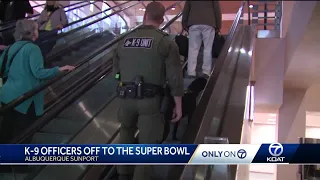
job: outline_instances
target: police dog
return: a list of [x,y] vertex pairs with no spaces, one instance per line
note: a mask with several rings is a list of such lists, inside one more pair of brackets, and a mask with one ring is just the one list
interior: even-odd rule
[[[200,78],[197,78],[193,81],[192,82],[185,91],[182,100],[182,118],[186,117],[187,115],[188,123],[189,124],[192,117],[194,111],[197,105],[197,98],[202,90],[205,88],[207,82],[207,78],[198,77]],[[169,122],[172,118],[173,111],[174,107],[174,101],[172,96],[167,113],[165,113],[165,116],[166,122]],[[178,122],[174,124],[174,128],[172,138],[174,140],[178,139],[177,138],[176,136],[180,121],[178,121]],[[170,123],[167,123],[164,137],[167,137],[170,131]]]

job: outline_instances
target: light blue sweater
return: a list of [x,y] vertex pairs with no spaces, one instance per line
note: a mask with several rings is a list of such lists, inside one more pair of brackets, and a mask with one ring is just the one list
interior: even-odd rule
[[[44,80],[56,76],[59,72],[59,68],[55,67],[50,69],[44,69],[43,58],[39,47],[31,42],[25,45],[17,54],[12,62],[10,69],[8,69],[9,63],[13,55],[21,46],[28,41],[18,41],[13,44],[9,50],[8,55],[8,60],[6,68],[4,75],[8,77],[6,82],[3,86],[0,91],[0,101],[6,104],[19,97],[25,93],[41,85]],[[44,93],[40,92],[34,96],[17,106],[15,109],[21,113],[26,114],[33,101],[34,103],[36,114],[38,116],[42,115],[44,110]],[[5,52],[0,56],[0,70],[2,67]],[[7,51],[8,49],[4,50]]]

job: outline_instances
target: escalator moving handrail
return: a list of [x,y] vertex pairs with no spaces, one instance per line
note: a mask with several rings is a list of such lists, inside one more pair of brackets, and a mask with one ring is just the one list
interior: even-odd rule
[[[206,87],[202,95],[192,118],[190,121],[191,123],[194,122],[192,125],[189,125],[187,130],[184,135],[182,139],[181,144],[191,144],[195,143],[196,137],[197,137],[199,133],[198,129],[202,126],[203,120],[209,100],[220,73],[225,62],[224,61],[227,55],[227,49],[231,44],[231,42],[236,32],[244,7],[244,6],[246,2],[244,1],[241,5],[234,21],[231,28],[226,41],[221,51],[221,55],[219,55],[218,59],[216,64],[217,64],[213,73],[209,79]],[[184,165],[181,165],[183,166],[174,166],[169,172],[168,178],[174,180],[180,180],[186,167],[188,166]],[[201,121],[198,120],[201,119]]]
[[[45,109],[45,113],[49,112],[51,109],[57,105],[67,97],[70,92],[73,93],[72,90],[77,89],[77,87],[81,86],[87,82],[91,77],[91,76],[95,74],[92,72],[98,72],[100,70],[101,66],[101,64],[96,67],[92,69],[90,69],[90,73],[89,71],[85,76],[83,76],[75,81],[76,82],[72,82],[72,84],[66,89],[59,94],[60,95],[59,99],[58,99],[53,102],[51,102],[49,107]],[[106,63],[101,63],[104,64]],[[111,63],[110,61],[109,63]]]
[[[81,1],[83,2],[79,2],[72,4],[70,4],[66,6],[62,6],[61,4],[59,5],[63,7],[61,8],[69,8],[69,7],[78,5],[82,3],[85,3],[85,1]],[[39,13],[34,15],[30,17],[27,18],[29,19],[30,18],[34,18],[38,16],[40,16],[41,12]],[[93,2],[91,2],[84,4],[84,5],[88,5],[92,3]],[[83,7],[83,5],[82,5],[77,7],[75,8]],[[69,9],[66,11],[65,12],[69,11]]]
[[31,7],[33,8],[40,7],[40,6],[44,6],[45,4],[46,3],[42,4],[39,4]]
[[[6,27],[0,29],[0,32],[9,30],[15,28],[15,24],[12,24],[12,26]],[[71,4],[64,7],[62,8],[67,8],[71,6],[77,5],[85,2],[79,2],[77,3]],[[35,16],[40,16],[41,13],[40,13],[38,14],[37,14],[33,16],[29,17],[30,18],[37,17]],[[79,8],[80,7],[76,7],[73,9],[70,9],[64,12],[68,12],[70,10],[74,10],[75,8]],[[16,21],[11,21],[9,22],[7,23],[9,24],[14,22]],[[83,6],[91,4],[91,2],[86,4]],[[83,7],[82,5],[81,7]]]
[[[60,107],[65,107],[69,105],[69,102],[65,100],[66,101],[61,102],[58,107],[53,108],[51,111],[45,114],[41,117],[30,127],[25,130],[23,134],[16,137],[13,140],[10,144],[18,144],[23,142],[28,137],[36,132],[44,126],[49,122],[51,121],[53,117],[57,115],[63,109]],[[109,68],[105,68],[101,71],[98,71],[94,77],[101,76],[98,78],[92,78],[89,80],[88,80],[86,85],[82,86],[77,89],[77,92],[82,92],[81,95],[83,92],[83,90],[87,90],[91,88],[93,83],[95,83],[100,80],[102,80],[99,78],[103,76],[106,74],[111,72],[112,70],[112,68],[110,66]],[[79,94],[75,94],[75,93],[67,97],[69,99],[74,100],[79,97]]]
[[[1,115],[8,110],[13,108],[25,101],[46,88],[51,85],[58,81],[73,71],[68,71],[70,72],[63,73],[52,79],[48,81],[42,85],[26,93],[12,101],[6,105],[0,108],[0,115]],[[80,63],[75,67],[77,68],[81,66],[89,61],[94,57],[108,48],[115,44],[123,38],[123,36],[120,36],[120,37],[114,40],[99,48],[95,51],[87,56],[85,56],[84,60]],[[120,12],[122,11],[120,10],[109,14],[109,16],[111,16]],[[137,4],[135,4],[128,7],[126,8],[129,8],[135,5]]]
[[[115,11],[110,14],[96,20],[90,22],[82,26],[80,26],[67,32],[63,33],[61,33],[52,37],[47,37],[49,38],[44,41],[46,42],[55,41],[59,39],[69,35],[73,33],[83,29],[91,25],[103,20],[119,13],[122,12],[127,9],[137,5],[138,4],[142,3],[140,2],[141,1],[137,2],[124,8],[117,11]],[[113,7],[111,7],[101,12],[99,12],[95,14],[91,15],[81,19],[70,23],[63,28],[65,28],[75,24],[83,21],[87,19],[91,18],[109,10],[114,8],[115,6]],[[118,5],[122,5],[127,3],[131,1],[128,1]],[[52,34],[49,32],[43,35],[46,36],[46,34]]]
[[161,30],[165,30],[167,28],[181,16],[182,16],[183,13],[181,12],[173,18],[169,21],[167,21],[169,22],[165,24],[161,29]]
[[[68,71],[70,72],[63,73],[52,79],[48,81],[42,85],[24,94],[12,101],[6,105],[0,108],[0,115],[1,115],[8,110],[13,108],[19,105],[26,100],[27,100],[36,94],[55,83],[73,71]],[[115,44],[117,43],[124,38],[127,34],[132,32],[136,29],[140,27],[142,25],[139,25],[129,32],[125,33],[121,35],[117,38],[104,45],[97,49],[92,53],[84,57],[82,61],[80,61],[80,63],[76,65],[76,69],[89,61],[94,57],[101,53],[106,49],[110,48],[111,47]],[[166,11],[172,8],[171,7],[171,6],[167,8]],[[170,21],[166,24],[171,23],[172,23],[172,21]],[[118,12],[113,12],[116,13]]]
[[[65,103],[65,101],[58,106],[53,108],[53,110],[47,113],[39,119],[30,127],[22,133],[23,134],[19,136],[13,140],[12,144],[24,142],[22,141],[25,139],[34,133],[40,128],[41,128],[45,125],[55,116],[63,109],[66,108],[63,106],[66,106],[70,103]],[[79,88],[86,88],[87,86],[92,87],[91,84],[86,84]],[[77,97],[82,94],[80,94],[72,93],[72,96],[77,96]],[[99,72],[94,71],[94,73],[101,74],[101,72],[97,71]],[[167,23],[173,23],[173,21],[171,21]],[[128,32],[131,33],[135,30]],[[104,69],[109,69],[107,68],[101,68]],[[100,77],[99,81],[102,80]],[[164,30],[162,27],[161,30]],[[181,17],[181,13],[179,13],[180,15]],[[169,26],[165,26],[163,27],[167,27]],[[79,89],[75,90],[78,91]],[[119,41],[118,39],[117,43]],[[122,39],[124,36],[123,34],[123,36]],[[177,16],[179,16],[178,14]],[[90,81],[91,83],[91,80]],[[62,104],[64,105],[61,105]]]

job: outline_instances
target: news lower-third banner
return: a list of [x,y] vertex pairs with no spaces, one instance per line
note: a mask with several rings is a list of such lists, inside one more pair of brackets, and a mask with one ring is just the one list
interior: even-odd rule
[[159,145],[143,144],[125,144],[103,145],[82,144],[80,145],[16,145],[0,145],[0,164],[39,165],[39,164],[46,165],[72,165],[80,164],[95,165],[99,164],[110,165],[124,164],[129,165],[150,164],[163,164],[172,165],[177,164],[184,165],[188,164],[193,165],[231,164],[271,163],[282,164],[320,164],[320,158],[319,154],[320,150],[320,145],[316,144],[284,144],[275,143],[271,144],[262,144],[258,145],[244,144],[201,144],[197,145],[183,144],[163,144]]

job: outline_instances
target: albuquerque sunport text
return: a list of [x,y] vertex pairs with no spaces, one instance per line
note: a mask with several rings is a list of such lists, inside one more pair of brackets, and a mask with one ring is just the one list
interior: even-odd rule
[[26,162],[31,161],[35,162],[36,161],[47,161],[45,162],[52,161],[97,161],[99,157],[104,156],[136,156],[141,155],[143,156],[152,155],[156,156],[161,155],[179,155],[183,156],[190,155],[188,151],[187,147],[168,147],[160,146],[162,147],[157,146],[151,147],[138,146],[134,147],[127,146],[119,147],[113,147],[107,146],[109,147],[91,146],[73,147],[65,146],[67,147],[59,146],[47,146],[45,147],[25,147],[24,153]]

